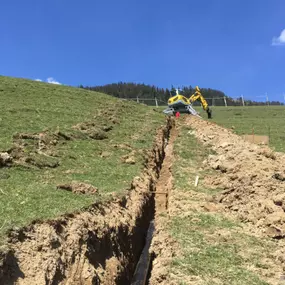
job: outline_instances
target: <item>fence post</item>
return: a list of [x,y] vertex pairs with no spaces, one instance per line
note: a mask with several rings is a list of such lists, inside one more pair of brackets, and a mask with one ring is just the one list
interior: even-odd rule
[[139,97],[137,95],[137,103],[139,103]]
[[158,107],[158,102],[156,96],[155,99],[156,107]]
[[226,98],[225,96],[224,99],[225,107],[227,107],[227,103]]
[[245,106],[243,95],[241,95],[242,103],[243,106]]

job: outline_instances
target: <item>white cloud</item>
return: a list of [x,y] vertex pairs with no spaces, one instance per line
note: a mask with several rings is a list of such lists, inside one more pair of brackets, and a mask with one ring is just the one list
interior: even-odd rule
[[61,83],[57,81],[52,77],[50,77],[45,80],[47,81],[43,81],[42,79],[34,79],[35,81],[44,82],[48,82],[46,83],[61,85]]
[[272,45],[275,46],[281,45],[285,45],[285,29],[283,29],[279,37],[274,37],[272,40]]
[[50,78],[47,78],[47,82],[53,84],[61,85],[61,83],[57,81],[52,77],[48,77]]

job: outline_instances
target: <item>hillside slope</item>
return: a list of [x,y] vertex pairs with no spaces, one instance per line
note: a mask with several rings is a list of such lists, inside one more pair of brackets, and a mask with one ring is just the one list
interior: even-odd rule
[[157,128],[164,123],[164,117],[161,113],[142,105],[116,99],[110,96],[80,89],[0,76],[0,152],[2,156],[0,160],[0,242],[8,229],[25,225],[36,219],[43,219],[55,217],[63,213],[74,211],[101,199],[105,199],[108,193],[120,193],[128,188],[133,177],[139,174],[143,166],[143,158],[146,152],[152,145]]

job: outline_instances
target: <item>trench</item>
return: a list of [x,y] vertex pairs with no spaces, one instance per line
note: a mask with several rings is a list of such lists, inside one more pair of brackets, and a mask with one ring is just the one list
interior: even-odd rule
[[177,136],[177,131],[174,125],[169,132],[167,139],[167,143],[164,152],[164,157],[158,179],[156,185],[154,193],[153,191],[154,199],[154,220],[150,221],[145,244],[136,268],[131,285],[144,285],[149,284],[152,268],[152,264],[156,257],[154,253],[150,251],[150,248],[153,236],[155,232],[155,225],[156,217],[162,213],[167,212],[168,208],[170,192],[172,188],[173,178],[171,169],[173,160],[173,148],[174,142]]
[[10,234],[9,250],[5,253],[0,253],[0,285],[18,284],[23,285],[37,284],[54,285],[67,285],[100,284],[107,285],[148,284],[153,256],[150,257],[149,248],[154,230],[154,221],[157,214],[167,210],[169,193],[172,183],[171,169],[173,136],[175,129],[173,119],[168,118],[166,126],[158,131],[153,149],[149,153],[145,162],[145,168],[141,176],[134,179],[127,195],[120,199],[101,204],[95,204],[83,212],[66,215],[54,220],[46,222],[37,222]]

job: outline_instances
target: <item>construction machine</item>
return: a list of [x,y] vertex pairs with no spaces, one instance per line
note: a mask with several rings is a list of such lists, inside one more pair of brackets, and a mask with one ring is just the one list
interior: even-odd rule
[[207,113],[209,119],[212,118],[212,114],[211,110],[208,105],[207,101],[205,99],[202,95],[200,90],[198,86],[196,86],[195,89],[195,94],[191,95],[189,99],[182,95],[180,93],[179,89],[172,89],[171,92],[172,97],[168,99],[168,108],[163,111],[165,114],[170,115],[174,115],[179,112],[180,113],[186,113],[191,114],[197,116],[199,116],[198,112],[193,108],[192,104],[196,101],[199,100],[203,108]]

